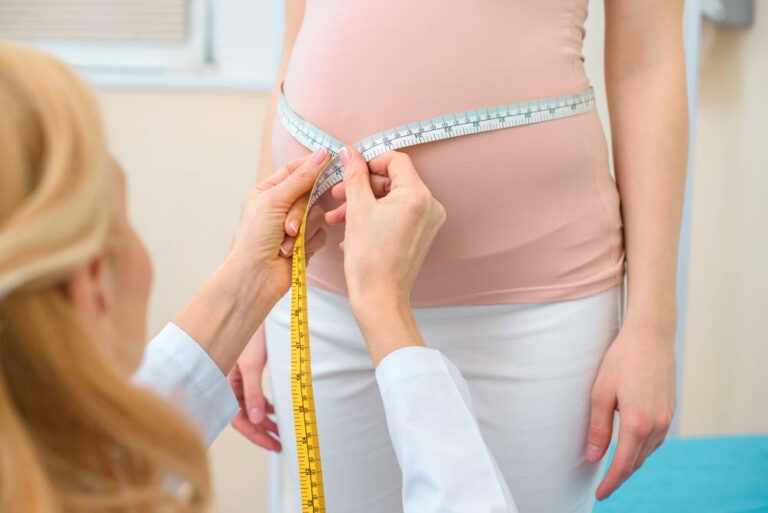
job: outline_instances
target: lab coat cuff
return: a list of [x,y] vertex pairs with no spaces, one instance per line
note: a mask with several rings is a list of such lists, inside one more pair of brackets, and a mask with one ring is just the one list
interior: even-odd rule
[[422,346],[409,346],[396,350],[389,354],[381,361],[376,369],[376,379],[382,396],[386,399],[391,388],[399,384],[421,378],[428,375],[436,375],[447,376],[456,386],[461,397],[466,404],[471,404],[470,396],[466,382],[459,371],[452,362],[445,357],[440,351]]
[[[170,323],[147,345],[145,353],[145,362],[155,362],[165,368],[164,374],[170,379],[162,384],[153,379],[152,388],[162,393],[170,400],[176,402],[191,418],[199,428],[208,446],[239,411],[239,405],[225,375],[208,354],[197,342],[177,325]],[[140,372],[136,379],[142,382]],[[158,390],[164,386],[166,390]]]

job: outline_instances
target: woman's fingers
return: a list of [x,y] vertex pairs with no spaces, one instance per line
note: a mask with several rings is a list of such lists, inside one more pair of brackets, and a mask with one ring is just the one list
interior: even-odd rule
[[397,187],[421,185],[422,181],[416,170],[408,154],[397,151],[389,151],[375,158],[368,163],[369,170],[372,175],[388,176],[391,180],[390,189]]
[[265,191],[271,201],[280,204],[284,204],[293,205],[302,196],[310,191],[321,170],[322,170],[328,159],[328,152],[319,146],[312,155],[305,159],[297,169],[289,174],[281,181]]
[[[305,246],[305,251],[309,257],[310,250],[313,253],[320,249],[325,241],[325,231],[322,229],[324,217],[324,210],[318,205],[314,205],[309,213],[307,217],[307,226],[305,229],[305,239],[307,243]],[[281,256],[286,257],[291,257],[295,246],[296,236],[287,235],[284,240],[281,246],[280,251]],[[322,231],[322,237],[316,239],[317,235]],[[313,244],[310,248],[309,241],[314,241]],[[300,214],[303,218],[303,209]],[[305,206],[301,208],[306,208],[306,203],[304,203]]]
[[614,413],[616,406],[616,396],[598,379],[593,388],[591,399],[591,413],[590,422],[587,439],[587,446],[585,454],[585,458],[592,463],[597,463],[604,455],[610,443],[612,435]]
[[[384,176],[373,174],[371,174],[369,180],[375,197],[383,197],[390,192],[391,185],[391,180],[388,176]],[[340,201],[346,201],[346,192],[343,181],[332,188],[331,193],[334,198]]]
[[643,465],[645,461],[665,440],[671,424],[671,415],[658,415],[654,421],[651,433],[641,449],[639,458],[635,465],[635,472]]
[[284,257],[289,258],[292,256],[296,238],[291,236],[286,236],[283,242],[280,247],[280,255]]
[[346,218],[346,203],[344,203],[335,209],[325,214],[325,219],[326,223],[333,225],[339,224],[345,222]]
[[268,450],[276,452],[281,452],[282,448],[280,441],[273,437],[267,429],[260,425],[255,425],[250,422],[242,410],[241,410],[232,421],[233,427],[249,440],[253,443]]
[[652,423],[642,415],[628,413],[622,415],[620,420],[619,437],[616,452],[610,467],[603,480],[598,487],[596,493],[597,499],[602,500],[611,495],[634,472],[636,463],[646,439],[650,436],[652,429]]
[[307,261],[318,251],[325,245],[327,239],[327,235],[324,229],[319,229],[311,239],[307,241],[305,249],[306,255]]
[[309,200],[309,194],[305,194],[300,198],[291,206],[285,219],[284,228],[287,235],[294,237],[297,235]]
[[[252,423],[247,414],[248,408],[246,404],[245,393],[242,376],[239,367],[235,366],[228,378],[232,387],[241,409],[232,422],[233,427],[253,443],[271,451],[281,451],[281,445],[279,441],[279,430],[277,424],[268,417],[264,416],[263,420],[257,424]],[[265,409],[266,414],[274,414],[274,407],[269,401],[265,399]]]
[[310,240],[317,232],[323,228],[325,211],[318,205],[314,205],[307,216],[307,225],[305,229],[305,240]]

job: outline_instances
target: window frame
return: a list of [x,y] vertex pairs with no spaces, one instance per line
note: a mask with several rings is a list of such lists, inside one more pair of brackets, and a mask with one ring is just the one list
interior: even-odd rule
[[107,44],[77,42],[36,42],[34,45],[57,56],[77,69],[95,86],[107,89],[200,89],[254,91],[271,91],[279,63],[283,28],[284,2],[276,0],[190,0],[190,38],[182,44],[111,43]]

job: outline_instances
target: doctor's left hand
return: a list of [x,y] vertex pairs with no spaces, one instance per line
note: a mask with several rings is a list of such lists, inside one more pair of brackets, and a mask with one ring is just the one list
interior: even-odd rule
[[[311,155],[293,160],[281,169],[255,186],[244,201],[240,221],[228,259],[234,259],[245,272],[253,272],[264,277],[262,285],[274,302],[287,292],[290,286],[293,246],[310,191],[319,173],[330,158],[322,148]],[[316,205],[308,216],[306,234],[306,252],[308,258],[325,244],[326,234],[322,227],[324,212]]]

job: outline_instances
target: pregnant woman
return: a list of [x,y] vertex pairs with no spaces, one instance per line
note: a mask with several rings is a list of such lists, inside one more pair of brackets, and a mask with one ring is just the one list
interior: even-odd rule
[[[616,181],[611,177],[606,140],[596,111],[558,120],[431,143],[404,149],[449,215],[429,254],[409,300],[426,341],[455,361],[467,379],[484,436],[522,513],[591,512],[593,497],[605,498],[633,473],[664,439],[674,408],[674,355],[676,262],[687,147],[687,125],[682,20],[683,0],[606,0],[606,82],[611,117]],[[288,104],[304,119],[347,144],[396,125],[454,112],[577,92],[590,86],[581,55],[588,0],[423,0],[287,0],[284,56],[265,130],[260,177],[309,152],[283,128],[274,108],[281,81]],[[314,384],[329,513],[400,512],[400,474],[388,435],[373,368],[346,298],[342,254],[336,249],[344,234],[331,214],[327,249],[316,254],[308,270]],[[230,378],[243,406],[234,426],[256,443],[281,453],[287,511],[298,511],[298,479],[290,393],[289,356],[290,298],[285,298],[251,341]],[[617,455],[601,482],[601,462],[610,441],[616,410],[620,415]],[[274,406],[262,395],[261,376],[268,353]],[[320,203],[328,211],[340,203],[329,194]],[[625,266],[627,271],[626,314],[623,303]]]

